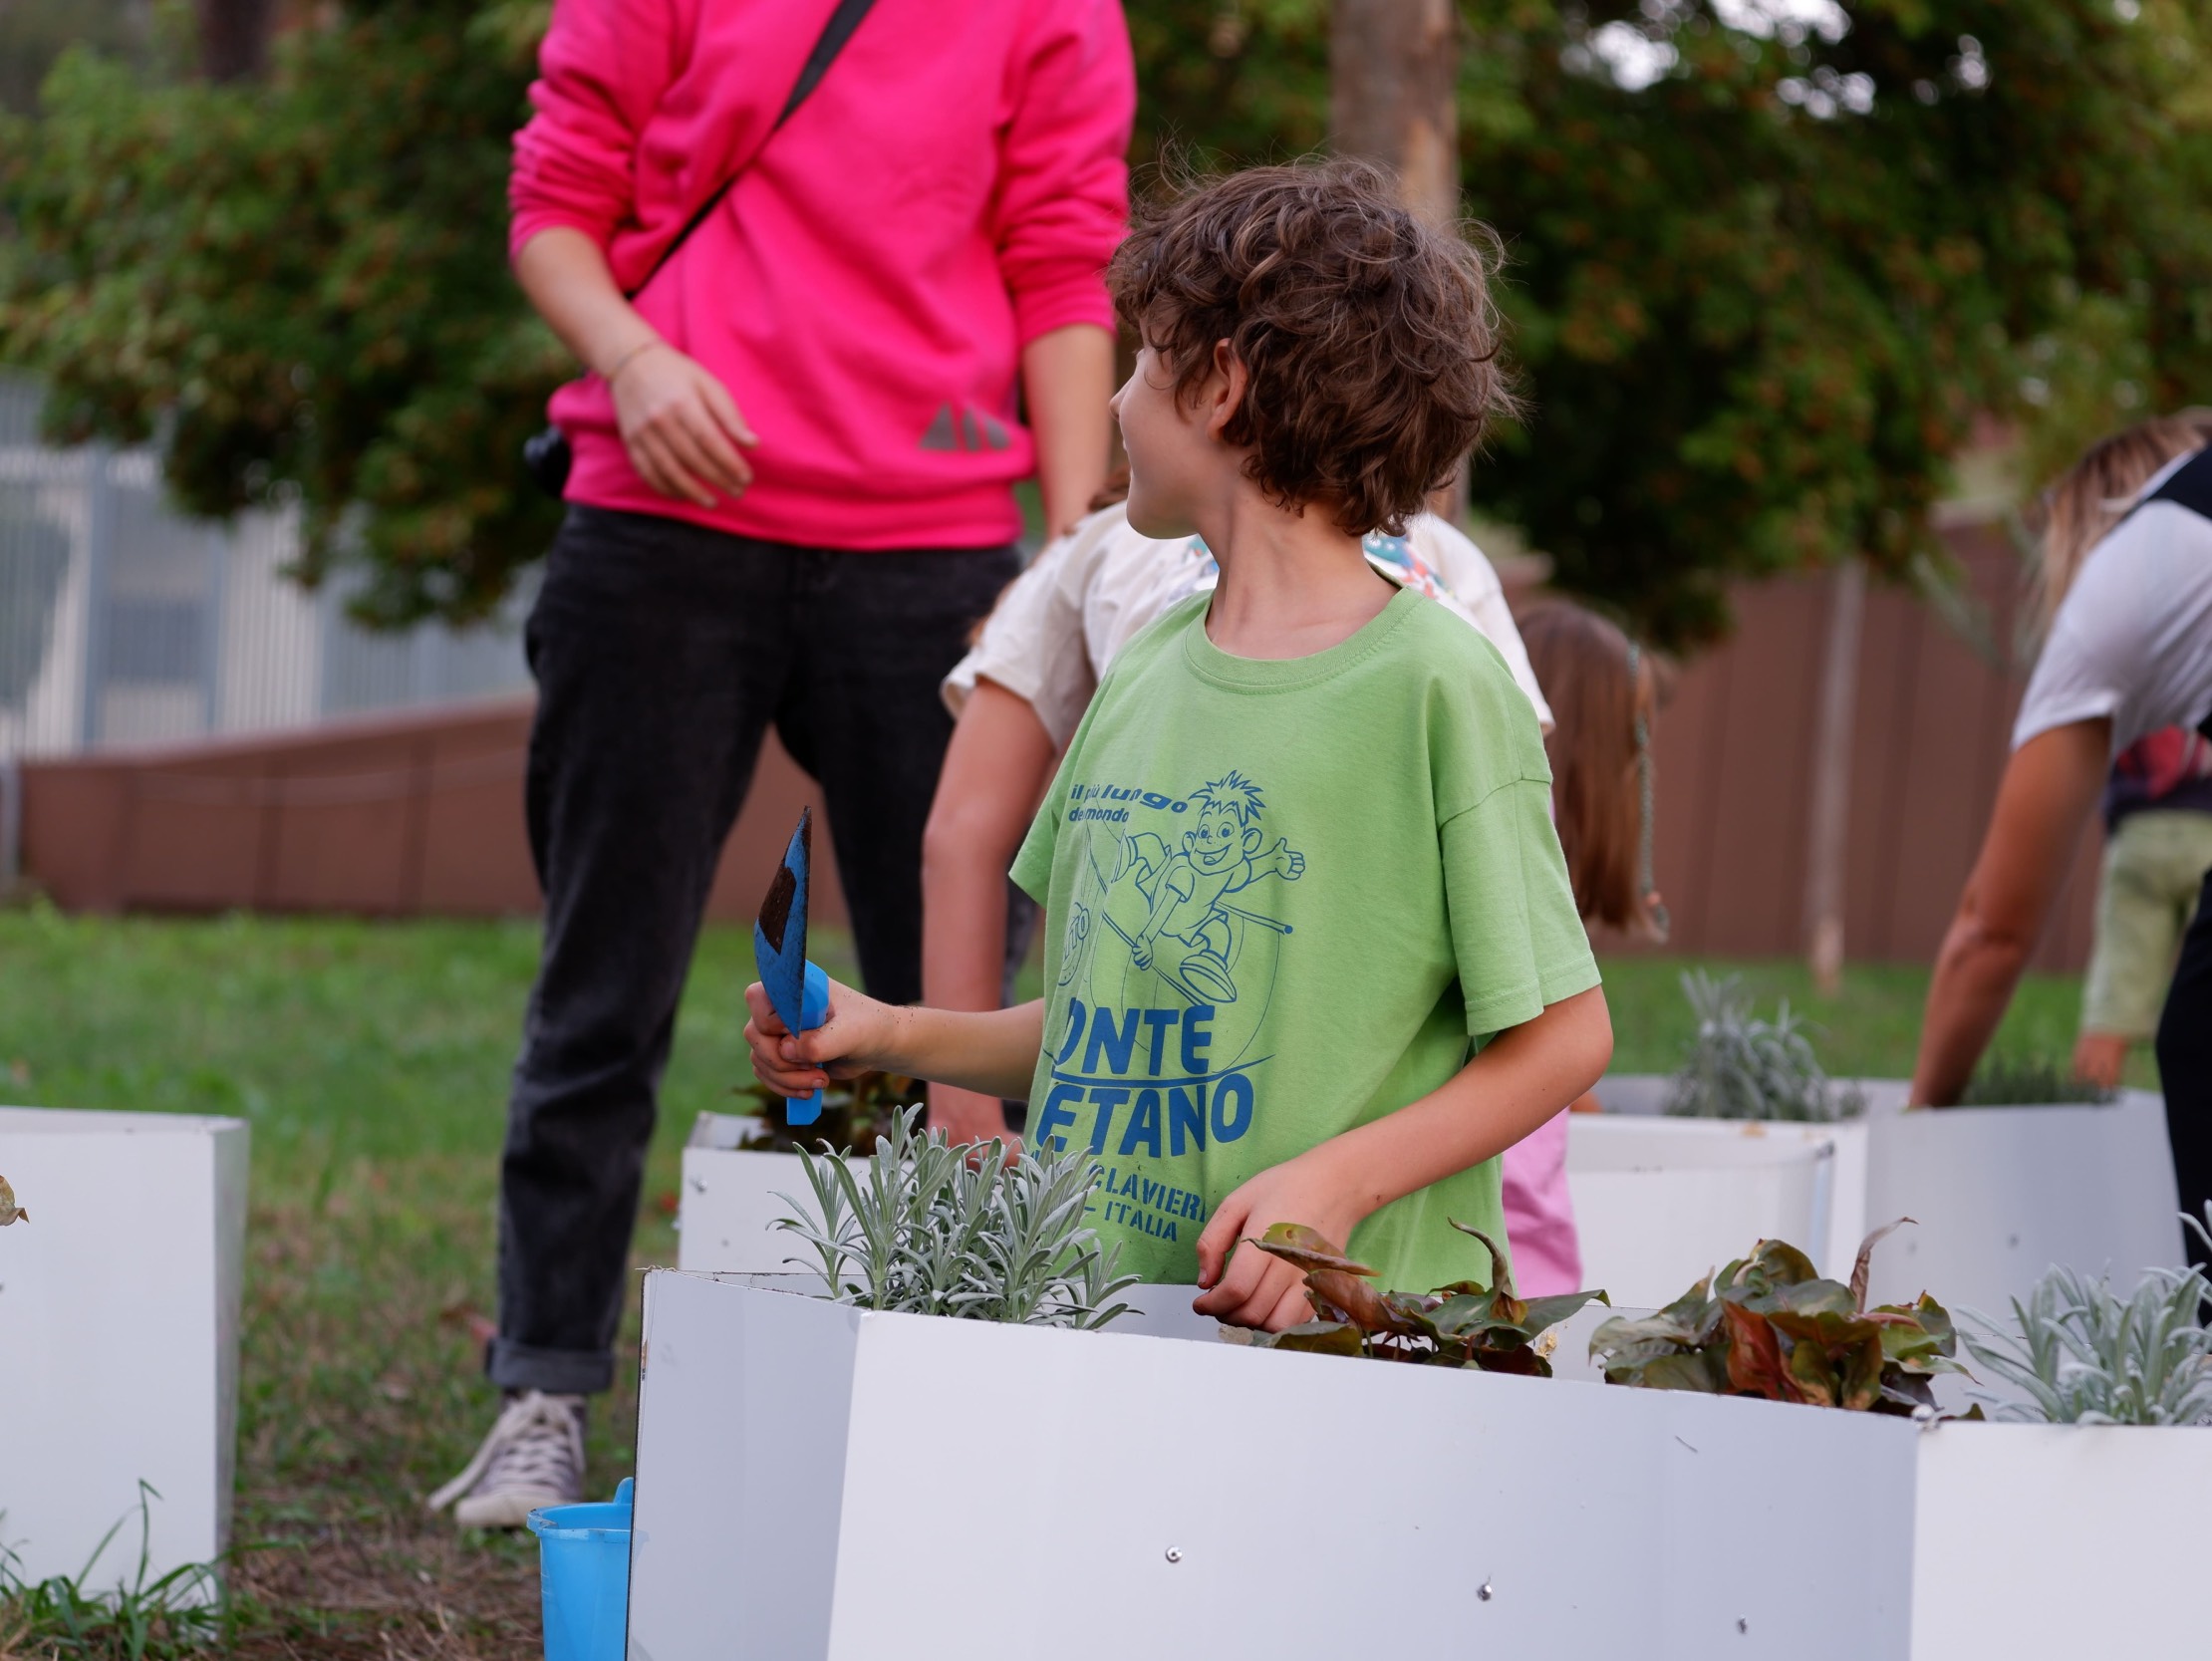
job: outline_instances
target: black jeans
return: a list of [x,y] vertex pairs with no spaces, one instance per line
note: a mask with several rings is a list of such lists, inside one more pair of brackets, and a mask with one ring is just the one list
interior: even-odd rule
[[[2160,1021],[2155,1043],[2182,1211],[2204,1223],[2206,1202],[2212,1199],[2212,873],[2207,874],[2194,917],[2186,934]],[[2192,1231],[2184,1231],[2189,1259],[2201,1266],[2212,1267],[2203,1244]]]
[[555,541],[525,643],[540,694],[527,767],[527,828],[546,903],[544,953],[514,1076],[503,1162],[499,1238],[499,1330],[486,1359],[490,1378],[504,1388],[579,1394],[608,1388],[644,1163],[678,1005],[718,858],[745,795],[764,730],[771,719],[790,754],[821,783],[865,987],[890,1002],[920,997],[921,838],[952,726],[938,684],[963,654],[967,634],[1018,569],[1013,548],[854,553],[758,542],[665,517],[574,507]]

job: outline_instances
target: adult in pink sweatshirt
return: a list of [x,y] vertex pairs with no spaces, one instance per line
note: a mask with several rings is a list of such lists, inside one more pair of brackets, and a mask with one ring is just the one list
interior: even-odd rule
[[[580,1498],[582,1402],[608,1385],[644,1159],[680,996],[715,865],[769,722],[823,788],[864,980],[872,994],[903,1003],[919,996],[920,841],[951,725],[936,690],[1016,565],[1014,481],[1036,475],[1051,530],[1073,523],[1106,471],[1112,314],[1100,273],[1123,229],[1134,76],[1119,0],[875,0],[806,100],[776,126],[836,0],[557,0],[511,174],[512,262],[527,295],[588,371],[551,402],[574,450],[567,509],[525,637],[540,694],[527,775],[528,828],[547,902],[545,950],[514,1077],[502,1174],[499,1324],[486,1365],[508,1401],[478,1458],[446,1492],[464,1525],[520,1525],[531,1507]],[[736,184],[655,274],[681,227],[733,174]]]

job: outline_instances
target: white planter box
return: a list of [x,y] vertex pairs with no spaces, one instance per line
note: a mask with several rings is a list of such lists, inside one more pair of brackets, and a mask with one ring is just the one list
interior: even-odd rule
[[1927,1661],[1989,1656],[2015,1661],[2081,1661],[2104,1656],[2202,1656],[2208,1648],[2198,1577],[2203,1571],[2206,1496],[2212,1496],[2212,1429],[1968,1424],[1940,1426],[1920,1438],[1914,1530],[1913,1655]]
[[[661,1269],[648,1274],[629,1651],[636,1661],[1117,1661],[1139,1648],[1170,1654],[1326,1658],[1405,1653],[1871,1658],[1906,1654],[1911,1608],[1913,1427],[1906,1422],[1725,1399],[1287,1354],[1118,1330],[1088,1334],[860,1311],[784,1291]],[[1851,1588],[1807,1618],[1803,1575],[1752,1573],[1729,1543],[1780,1538],[1826,1583]],[[1145,1328],[1198,1335],[1187,1288],[1155,1288]]]
[[1863,1191],[1864,1136],[1838,1137],[1827,1127],[1579,1114],[1570,1117],[1566,1169],[1583,1263],[1582,1284],[1606,1289],[1616,1303],[1656,1306],[1672,1301],[1704,1274],[1743,1254],[1761,1238],[1781,1239],[1805,1246],[1817,1259],[1832,1255],[1840,1141],[1849,1140]]
[[128,1583],[138,1571],[139,1481],[152,1485],[149,1579],[185,1563],[213,1560],[227,1545],[233,1484],[238,1348],[249,1133],[243,1121],[170,1115],[0,1108],[0,1167],[30,1219],[0,1231],[0,1542],[18,1554],[16,1572],[29,1579],[82,1572],[109,1528],[124,1523],[90,1578],[93,1585]]
[[[1969,1307],[2002,1317],[2052,1263],[2111,1272],[2115,1285],[2130,1288],[2143,1269],[2182,1261],[2177,1193],[2160,1097],[2130,1090],[2109,1106],[2034,1106],[1903,1112],[1904,1080],[1842,1080],[1865,1095],[1868,1112],[1859,1120],[1812,1126],[1767,1125],[1767,1131],[1833,1141],[1836,1162],[1826,1226],[1790,1240],[1811,1251],[1824,1274],[1846,1277],[1857,1243],[1867,1231],[1904,1215],[1918,1222],[1887,1240],[1872,1259],[1872,1301],[1908,1301],[1925,1289],[1954,1312]],[[1579,1143],[1614,1134],[1596,1129],[1619,1117],[1636,1124],[1700,1126],[1708,1136],[1724,1136],[1739,1123],[1657,1118],[1667,1080],[1653,1075],[1609,1076],[1597,1089],[1606,1114],[1577,1117],[1570,1130],[1570,1183]],[[1604,1240],[1628,1227],[1614,1216],[1617,1197],[1594,1191],[1587,1209],[1576,1186],[1577,1227]],[[1685,1233],[1703,1228],[1701,1218],[1677,1211],[1671,1229]],[[1747,1236],[1717,1259],[1742,1254],[1757,1236]]]
[[2161,1097],[2132,1089],[2108,1106],[2041,1106],[1901,1112],[1902,1090],[1872,1111],[1867,1203],[1869,1226],[1911,1215],[1919,1227],[1901,1230],[1874,1253],[1869,1295],[1875,1302],[1907,1300],[1925,1288],[1954,1312],[1968,1307],[2002,1319],[2054,1263],[2091,1272],[2107,1271],[2123,1295],[2147,1268],[2179,1265],[2183,1260],[2179,1201]]
[[[1378,1619],[1407,1653],[1849,1658],[1853,1661],[2076,1661],[2105,1654],[2196,1655],[2203,1621],[2189,1592],[2203,1533],[2192,1522],[2212,1488],[2212,1431],[1942,1425],[1721,1398],[1273,1353],[1214,1342],[1183,1287],[1145,1288],[1135,1330],[1082,1334],[864,1312],[760,1284],[661,1270],[649,1272],[630,1609],[632,1661],[1121,1658],[1142,1633],[1166,1653],[1323,1660],[1376,1654]],[[1823,1584],[1850,1588],[1807,1614],[1803,1576],[1750,1569],[1728,1542],[1785,1538]]]
[[789,1195],[814,1210],[811,1188],[796,1154],[740,1150],[738,1144],[753,1133],[760,1121],[750,1117],[700,1113],[683,1153],[679,1222],[679,1267],[690,1272],[785,1273],[812,1257],[804,1243],[774,1225],[792,1211],[777,1195]]

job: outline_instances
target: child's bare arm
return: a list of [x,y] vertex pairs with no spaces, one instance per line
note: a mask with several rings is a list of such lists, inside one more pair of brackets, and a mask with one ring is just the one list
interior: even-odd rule
[[1234,1251],[1238,1242],[1280,1222],[1303,1223],[1342,1245],[1354,1227],[1383,1206],[1505,1151],[1597,1083],[1612,1055],[1612,1033],[1601,987],[1594,987],[1545,1007],[1537,1017],[1499,1034],[1449,1083],[1381,1119],[1345,1132],[1245,1182],[1224,1199],[1198,1240],[1201,1286],[1208,1288],[1193,1307],[1230,1323],[1280,1330],[1310,1317],[1300,1273],[1285,1262],[1257,1251]]
[[959,1086],[997,1097],[1026,1098],[1042,1042],[1043,1006],[1041,999],[1010,1009],[973,1012],[888,1005],[833,980],[830,984],[829,1016],[819,1028],[793,1036],[776,1015],[764,988],[756,981],[745,990],[751,1017],[744,1030],[757,1078],[787,1098],[807,1095],[834,1078],[876,1069]]
[[[923,997],[930,1006],[951,1010],[989,1011],[1000,1006],[1005,942],[1005,877],[1051,775],[1056,750],[1043,723],[1028,700],[989,679],[979,679],[962,709],[945,761],[924,836]],[[929,1123],[959,1141],[981,1140],[1005,1134],[999,1098],[940,1084],[930,1090]]]

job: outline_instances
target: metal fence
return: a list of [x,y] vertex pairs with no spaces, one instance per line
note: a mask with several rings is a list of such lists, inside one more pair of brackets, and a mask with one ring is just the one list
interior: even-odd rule
[[62,451],[37,441],[38,389],[20,378],[0,378],[0,760],[308,725],[338,715],[450,701],[525,688],[518,626],[529,596],[519,594],[494,623],[461,632],[429,624],[404,634],[366,632],[344,614],[350,587],[342,576],[311,595],[282,573],[299,552],[299,515],[290,509],[245,513],[226,526],[180,516],[165,500],[153,451],[94,445]]

